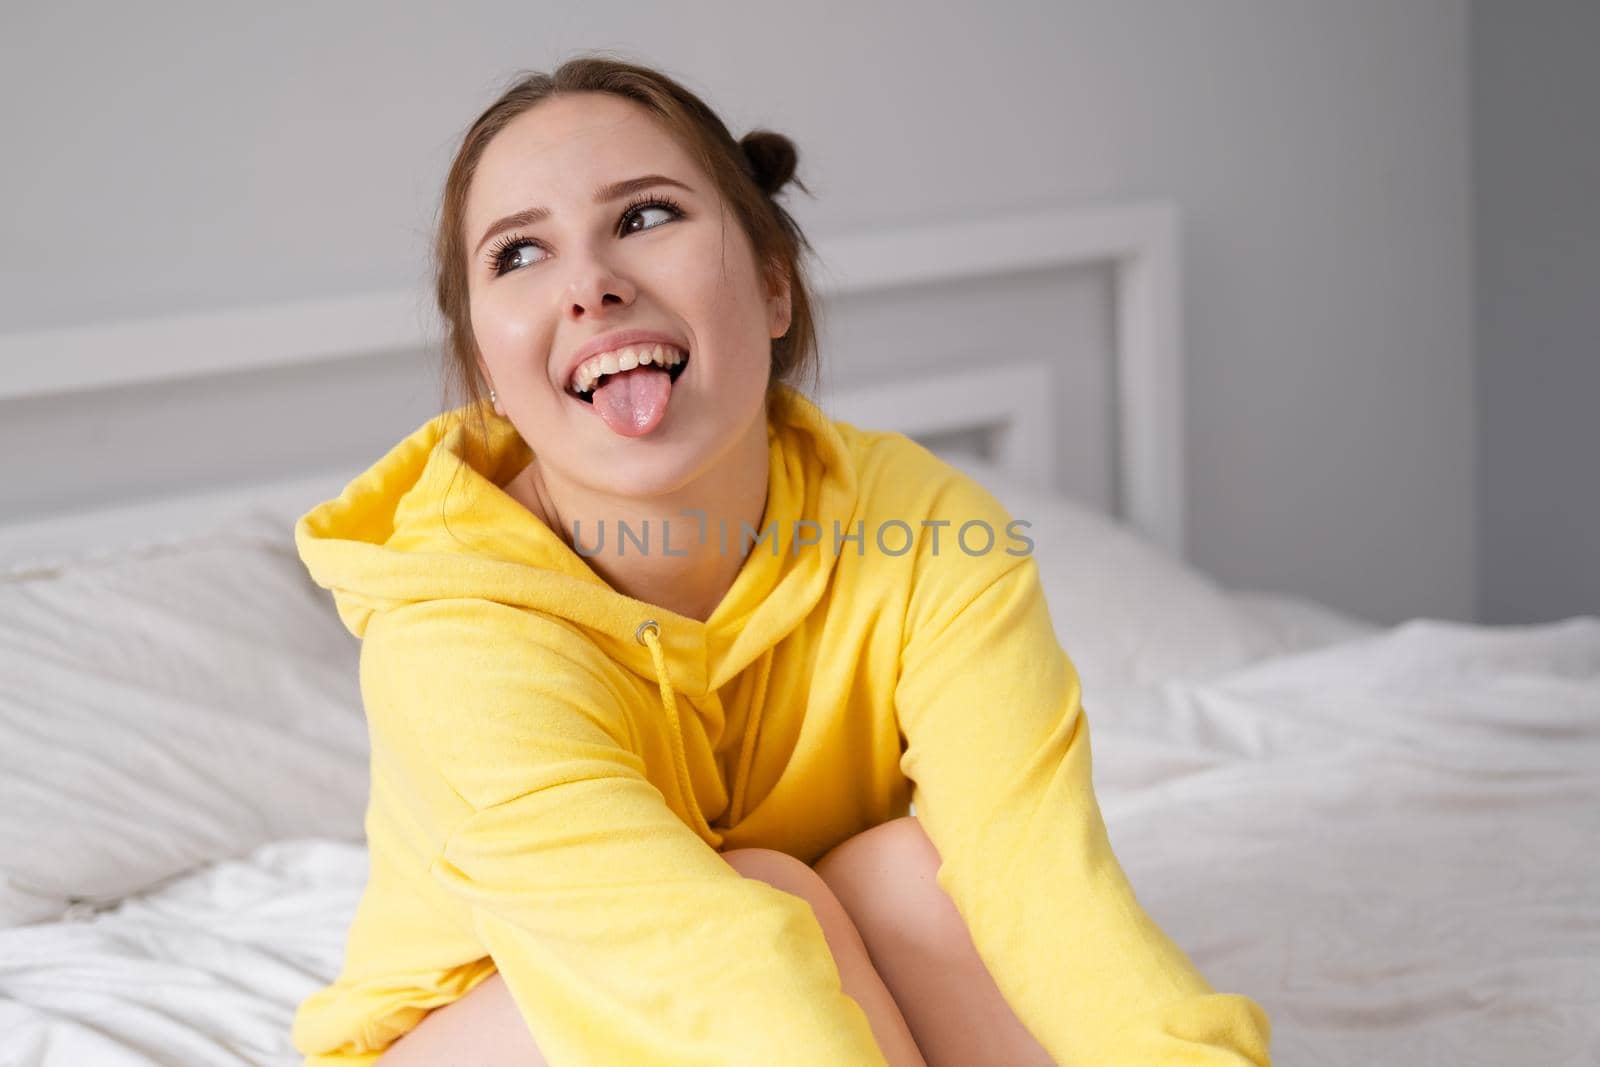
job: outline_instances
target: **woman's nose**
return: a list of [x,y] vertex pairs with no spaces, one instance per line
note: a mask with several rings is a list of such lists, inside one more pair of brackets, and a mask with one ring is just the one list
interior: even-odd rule
[[634,286],[603,260],[597,257],[587,256],[576,266],[565,294],[565,303],[574,317],[599,310],[606,304],[625,304],[633,302]]

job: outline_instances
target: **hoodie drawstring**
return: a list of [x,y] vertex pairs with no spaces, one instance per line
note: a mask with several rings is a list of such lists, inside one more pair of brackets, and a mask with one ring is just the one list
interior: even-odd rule
[[[635,636],[651,653],[663,707],[670,725],[671,741],[679,787],[705,839],[719,849],[724,837],[711,828],[698,804],[687,765],[675,695],[671,686],[659,635],[660,627],[656,619],[647,619],[637,627]],[[766,700],[774,649],[769,647],[761,658],[750,712],[747,718],[727,821],[728,826],[736,825],[743,817],[754,752]]]
[[660,626],[656,619],[647,619],[636,628],[635,638],[647,647],[651,654],[664,710],[670,725],[670,738],[680,790],[695,821],[697,832],[714,848],[721,849],[722,835],[713,830],[705,818],[693,789],[681,732],[681,724],[677,711],[675,695],[672,689],[660,640]]

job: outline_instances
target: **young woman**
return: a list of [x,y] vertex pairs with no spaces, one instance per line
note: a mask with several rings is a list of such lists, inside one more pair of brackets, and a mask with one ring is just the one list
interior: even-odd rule
[[816,364],[799,229],[773,198],[794,174],[793,145],[765,130],[736,141],[701,100],[659,72],[593,55],[517,82],[471,126],[447,178],[436,246],[437,292],[453,369],[471,401],[428,422],[296,527],[300,556],[362,643],[361,682],[371,738],[370,871],[337,981],[301,1004],[293,1039],[311,1064],[639,1065],[1268,1064],[1269,1020],[1250,998],[1216,992],[1140,907],[1112,852],[1092,789],[1089,733],[1073,665],[1055,638],[1027,537],[988,491],[906,437],[830,420],[793,384]]

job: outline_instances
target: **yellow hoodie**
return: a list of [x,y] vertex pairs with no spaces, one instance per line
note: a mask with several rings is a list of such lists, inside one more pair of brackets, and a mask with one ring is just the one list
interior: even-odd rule
[[[770,847],[812,864],[838,842],[914,809],[943,860],[936,881],[954,901],[1006,1001],[1059,1064],[1268,1065],[1269,1019],[1252,999],[1216,992],[1140,907],[1111,849],[1091,784],[1090,738],[1075,669],[1054,635],[1026,532],[981,485],[906,437],[827,419],[803,393],[779,385],[768,403],[769,491],[762,529],[727,595],[704,623],[615,592],[549,527],[500,488],[533,457],[512,425],[485,408],[492,436],[486,457],[469,458],[456,414],[433,418],[295,527],[299,555],[362,644],[359,673],[371,744],[368,883],[349,931],[342,974],[299,1006],[292,1038],[310,1065],[369,1064],[432,1009],[460,998],[497,969],[552,1067],[874,1067],[885,1064],[863,1010],[845,992],[820,926],[805,900],[735,872],[717,853],[739,847]],[[729,552],[751,543],[728,530]]]

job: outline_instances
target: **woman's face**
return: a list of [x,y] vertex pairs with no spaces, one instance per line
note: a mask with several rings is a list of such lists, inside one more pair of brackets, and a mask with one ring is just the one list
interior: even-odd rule
[[[486,147],[467,199],[465,239],[472,327],[481,355],[480,367],[497,393],[496,410],[507,417],[533,451],[546,485],[582,485],[595,492],[635,498],[670,492],[705,474],[761,421],[763,449],[771,338],[781,337],[789,325],[788,287],[768,293],[748,240],[706,176],[641,106],[609,94],[585,93],[549,99],[517,117]],[[675,380],[657,370],[602,379],[593,404],[577,399],[568,387],[580,347],[606,333],[636,329],[658,332],[679,344],[689,357]],[[654,182],[597,200],[597,189],[655,175],[680,183]],[[532,209],[547,209],[537,221],[499,226],[497,220]],[[634,414],[613,425],[601,417],[601,404]],[[641,202],[667,197],[676,207]]]

